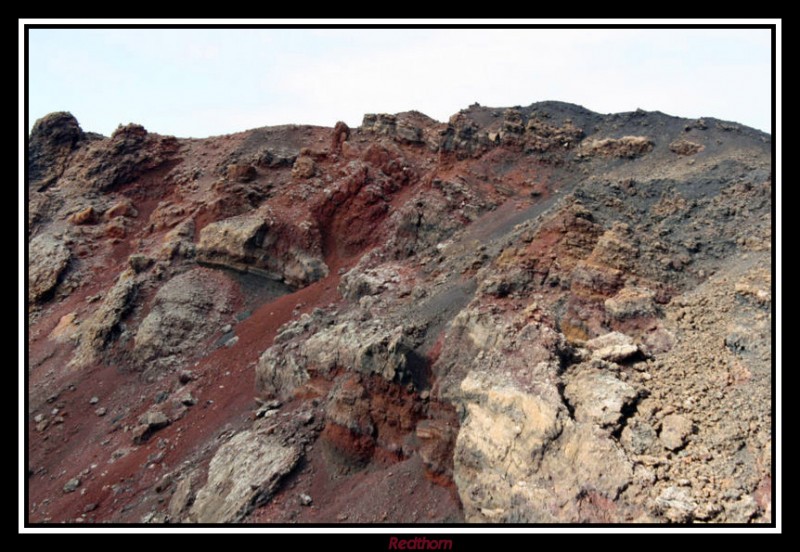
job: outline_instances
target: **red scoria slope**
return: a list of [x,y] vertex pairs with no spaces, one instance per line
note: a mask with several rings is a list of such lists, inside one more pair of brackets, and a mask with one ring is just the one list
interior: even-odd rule
[[635,522],[761,522],[771,519],[770,272],[770,138],[754,130],[714,120],[692,121],[643,112],[604,116],[567,104],[551,102],[504,110],[471,106],[444,124],[416,112],[366,116],[361,128],[282,126],[199,140],[158,136],[137,125],[122,126],[109,138],[84,132],[69,113],[54,113],[36,122],[28,142],[28,522],[264,523]]

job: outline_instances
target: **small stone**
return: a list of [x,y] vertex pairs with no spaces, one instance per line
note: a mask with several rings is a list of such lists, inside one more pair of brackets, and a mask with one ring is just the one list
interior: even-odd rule
[[132,254],[128,259],[129,266],[137,273],[143,272],[153,265],[154,261],[150,258],[140,253]]
[[189,392],[188,392],[180,396],[180,403],[185,406],[192,406],[197,403],[197,399]]
[[105,416],[107,412],[107,410],[105,407],[101,407],[95,410],[95,414],[100,417]]
[[173,481],[173,478],[171,474],[165,474],[161,479],[155,486],[155,492],[160,493],[169,488]]
[[77,225],[92,224],[96,222],[97,218],[96,213],[93,206],[88,206],[82,210],[72,214],[68,217],[68,221],[72,224]]
[[39,423],[40,423],[44,420],[44,416],[41,413],[34,416],[34,422],[38,424]]
[[184,370],[179,373],[179,382],[182,384],[186,384],[196,379],[195,375],[192,371],[188,370]]
[[155,395],[154,402],[157,404],[163,403],[169,396],[169,391],[165,390],[162,390]]
[[89,404],[93,405],[98,403],[99,402],[99,398],[96,396],[90,397]]
[[670,486],[663,491],[655,501],[656,510],[672,522],[679,523],[684,523],[691,520],[697,505],[690,493],[687,489]]
[[83,513],[88,513],[93,511],[97,509],[99,504],[95,503],[88,503],[83,509]]
[[225,342],[225,346],[229,348],[233,347],[239,340],[239,336],[233,336]]
[[222,327],[221,331],[224,335],[225,334],[229,333],[232,329],[232,325],[230,324],[226,324],[226,325]]
[[420,394],[420,398],[423,400],[427,400],[430,396],[430,392],[427,390],[423,390]]
[[256,410],[255,414],[256,418],[268,418],[277,415],[278,413],[277,409],[272,408],[269,404],[263,404]]
[[305,494],[301,494],[299,495],[300,503],[301,505],[306,506],[310,506],[312,503],[312,499],[309,495]]
[[152,429],[160,429],[167,426],[170,422],[168,417],[162,412],[158,410],[149,410],[139,418],[139,423],[146,425]]
[[153,464],[160,463],[163,459],[165,455],[164,451],[158,451],[160,452],[153,453],[149,455],[148,454],[147,463],[149,464]]
[[633,344],[631,338],[618,332],[612,332],[593,339],[586,342],[586,346],[592,353],[592,358],[612,362],[619,362],[630,358],[639,353],[639,349],[637,345]]
[[680,415],[672,414],[665,417],[662,422],[661,432],[659,437],[664,447],[670,450],[676,450],[682,447],[686,442],[688,437],[692,431],[692,422],[688,419]]
[[135,427],[132,431],[132,440],[134,444],[141,444],[147,441],[150,436],[152,432],[148,426],[144,424],[142,424]]
[[268,409],[277,409],[281,407],[282,405],[281,401],[277,400],[278,399],[274,399],[268,401],[258,400],[262,406],[266,407]]
[[71,478],[63,487],[64,493],[71,493],[75,491],[80,486],[81,482],[79,478]]

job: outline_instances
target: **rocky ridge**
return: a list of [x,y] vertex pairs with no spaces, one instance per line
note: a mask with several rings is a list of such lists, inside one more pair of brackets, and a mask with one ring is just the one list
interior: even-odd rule
[[417,112],[365,115],[362,127],[271,127],[201,140],[158,136],[137,125],[122,126],[109,138],[84,132],[69,113],[51,114],[35,124],[28,142],[28,215],[28,477],[30,522],[201,522],[754,523],[771,521],[772,176],[770,136],[735,124],[709,119],[689,120],[643,111],[603,116],[570,104],[545,102],[506,110],[472,105],[442,124]]

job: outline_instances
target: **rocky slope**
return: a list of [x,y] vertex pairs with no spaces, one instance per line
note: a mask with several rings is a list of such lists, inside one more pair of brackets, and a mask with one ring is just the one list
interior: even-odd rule
[[85,132],[69,113],[54,113],[36,122],[28,142],[28,514],[30,522],[482,523],[639,522],[755,523],[771,521],[772,174],[769,135],[715,119],[689,120],[643,111],[603,116],[569,104],[546,102],[506,110],[472,105],[442,124],[416,112],[366,115],[360,128],[282,126],[199,140],[158,136],[137,125],[122,126],[109,138]]

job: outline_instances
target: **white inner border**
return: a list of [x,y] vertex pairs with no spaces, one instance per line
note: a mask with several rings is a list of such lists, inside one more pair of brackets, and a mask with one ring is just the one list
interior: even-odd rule
[[[782,54],[781,49],[782,19],[355,19],[240,19],[18,19],[18,83],[19,87],[18,136],[20,140],[18,155],[19,192],[18,201],[18,406],[18,532],[27,534],[68,533],[206,533],[361,534],[383,534],[390,535],[422,536],[437,532],[457,534],[592,533],[782,533],[782,453],[781,443],[782,427],[781,408],[782,360],[781,356],[782,330],[781,303],[782,293],[781,224],[782,178],[781,141],[782,133]],[[510,25],[617,25],[635,27],[643,25],[691,25],[776,24],[775,73],[775,105],[776,117],[773,133],[775,173],[772,178],[776,201],[776,215],[773,226],[776,248],[773,252],[775,267],[775,291],[774,304],[776,353],[775,358],[775,394],[773,398],[776,414],[774,425],[776,453],[773,486],[776,507],[772,513],[777,528],[727,528],[723,526],[644,528],[627,527],[613,528],[574,527],[536,528],[495,526],[455,527],[444,525],[436,527],[382,527],[334,528],[300,526],[296,528],[242,527],[216,527],[212,528],[155,526],[151,528],[105,528],[101,526],[50,528],[24,527],[24,516],[27,509],[24,492],[27,476],[24,453],[27,412],[23,410],[26,391],[25,330],[27,323],[24,283],[26,275],[25,242],[27,218],[24,194],[25,142],[21,138],[27,134],[25,123],[25,27],[32,24],[81,25],[226,25],[230,26],[260,24],[281,25],[308,25],[343,24],[357,26],[381,24],[430,26],[483,24],[500,27]],[[456,539],[454,549],[459,546]]]

